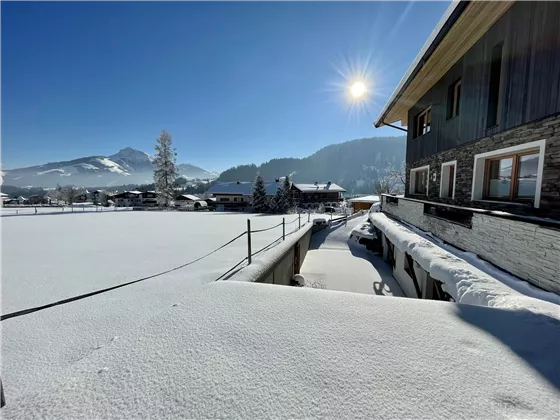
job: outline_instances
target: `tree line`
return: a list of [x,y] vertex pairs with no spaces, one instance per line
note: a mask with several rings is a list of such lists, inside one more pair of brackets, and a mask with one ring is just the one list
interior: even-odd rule
[[289,176],[286,176],[283,181],[282,185],[277,188],[274,196],[269,202],[267,198],[266,189],[263,177],[259,174],[255,179],[253,187],[252,201],[251,206],[254,212],[263,213],[269,212],[271,213],[286,214],[294,208],[294,203],[290,180]]

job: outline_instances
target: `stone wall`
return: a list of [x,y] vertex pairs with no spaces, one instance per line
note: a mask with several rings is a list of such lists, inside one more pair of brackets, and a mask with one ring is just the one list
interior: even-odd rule
[[[412,162],[407,162],[407,168],[405,192],[406,196],[415,197],[409,194],[410,176],[410,169],[430,165],[429,196],[418,196],[417,198],[457,205],[494,210],[503,210],[513,213],[560,218],[560,116],[556,115],[545,119],[528,124],[479,140]],[[546,139],[545,155],[541,195],[540,208],[535,209],[530,206],[491,202],[471,201],[471,193],[473,177],[474,155],[534,141]],[[441,171],[441,163],[457,160],[455,192],[455,198],[439,198]],[[435,172],[436,180],[431,179]]]
[[383,212],[396,217],[421,229],[432,233],[443,240],[462,249],[473,253],[501,268],[548,291],[560,293],[560,230],[529,223],[511,220],[488,215],[474,213],[472,219],[472,229],[424,214],[424,204],[406,199],[400,198],[397,205],[386,203],[383,196]]

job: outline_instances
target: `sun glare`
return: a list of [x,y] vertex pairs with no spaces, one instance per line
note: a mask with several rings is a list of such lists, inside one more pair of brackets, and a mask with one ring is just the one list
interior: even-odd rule
[[356,99],[360,98],[365,95],[366,89],[366,88],[363,82],[358,81],[353,84],[350,89],[352,97]]

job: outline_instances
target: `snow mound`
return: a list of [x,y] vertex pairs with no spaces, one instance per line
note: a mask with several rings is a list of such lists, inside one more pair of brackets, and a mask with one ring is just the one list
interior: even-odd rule
[[[502,276],[493,276],[480,270],[465,259],[451,253],[434,243],[424,238],[399,222],[389,219],[384,213],[370,213],[369,217],[372,223],[383,232],[398,249],[411,255],[416,262],[434,278],[442,282],[444,290],[448,293],[458,302],[476,305],[512,309],[526,309],[536,313],[547,315],[560,320],[560,308],[556,304],[539,300],[541,293],[535,293],[532,297],[530,289],[526,289],[529,296],[523,294],[505,284],[501,280]],[[514,280],[524,283],[521,279]],[[547,293],[539,290],[534,290],[538,292]]]
[[77,348],[64,374],[39,381],[32,378],[22,395],[12,398],[9,384],[3,383],[8,403],[1,411],[5,419],[40,418],[74,419],[83,418],[179,419],[184,418],[329,418],[333,419],[390,418],[470,419],[475,418],[557,418],[560,377],[556,362],[560,347],[558,321],[524,311],[511,311],[442,302],[380,297],[333,291],[225,281],[214,283],[177,296],[175,301],[155,310],[140,323],[132,324],[117,335],[107,331],[105,339],[88,348]]

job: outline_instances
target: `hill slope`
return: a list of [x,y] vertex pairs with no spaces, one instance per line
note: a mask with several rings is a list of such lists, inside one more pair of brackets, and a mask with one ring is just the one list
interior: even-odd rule
[[406,137],[389,137],[365,138],[327,146],[306,158],[287,158],[273,159],[259,166],[254,164],[237,166],[222,172],[217,181],[252,181],[259,172],[267,181],[278,177],[293,173],[292,180],[296,182],[324,182],[329,180],[343,186],[348,192],[361,193],[367,193],[372,191],[373,183],[377,178],[384,175],[387,168],[391,166],[398,167],[405,158]]
[[[127,184],[143,184],[153,182],[153,174],[152,157],[141,151],[128,147],[111,156],[95,156],[85,157],[68,161],[55,162],[29,167],[3,171],[3,184],[17,186],[53,187],[58,184],[63,185],[71,184],[84,187],[99,186],[109,186]],[[179,175],[190,178],[216,178],[218,174],[206,171],[199,167],[185,163],[177,165]]]

